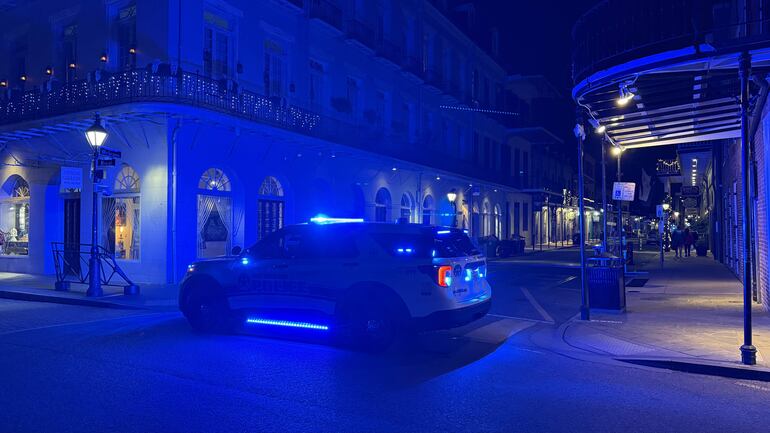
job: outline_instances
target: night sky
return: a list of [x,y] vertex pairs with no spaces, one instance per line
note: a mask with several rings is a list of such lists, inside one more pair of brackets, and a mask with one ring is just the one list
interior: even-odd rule
[[[571,99],[572,80],[571,69],[572,28],[577,18],[598,2],[597,0],[516,0],[510,1],[488,0],[475,0],[478,25],[478,29],[498,28],[501,36],[500,47],[501,55],[498,60],[510,74],[543,74],[561,91],[565,98],[565,103],[575,106]],[[657,158],[673,158],[677,155],[673,146],[666,147],[634,150],[629,152],[622,161],[624,180],[640,182],[643,166],[650,175],[654,174]],[[597,158],[597,170],[599,170],[600,152],[599,141],[593,135],[587,142],[586,151],[591,153]],[[574,137],[568,136],[565,140],[564,153],[576,152]],[[615,175],[615,161],[613,157],[608,162],[607,173],[609,182],[613,180]],[[474,36],[483,47],[489,38],[482,31]],[[572,124],[573,119],[564,119]]]

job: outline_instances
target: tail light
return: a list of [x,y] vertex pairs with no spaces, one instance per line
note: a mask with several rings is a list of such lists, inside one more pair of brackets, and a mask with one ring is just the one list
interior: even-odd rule
[[440,266],[438,269],[438,274],[437,281],[439,286],[446,287],[450,286],[452,283],[452,266]]

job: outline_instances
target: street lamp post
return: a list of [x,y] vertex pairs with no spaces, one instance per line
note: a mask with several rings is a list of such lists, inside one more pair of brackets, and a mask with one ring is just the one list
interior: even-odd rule
[[585,137],[585,133],[582,113],[578,112],[576,125],[573,131],[577,139],[578,145],[578,207],[579,213],[578,217],[580,246],[579,244],[580,258],[581,304],[580,312],[581,320],[590,320],[590,301],[589,288],[586,282],[586,269],[585,244],[585,222],[584,189],[583,166],[584,152],[583,148]]
[[[618,209],[618,221],[617,225],[618,237],[618,257],[622,257],[622,233],[623,229],[622,222],[622,201],[618,199],[617,203]],[[617,182],[621,182],[622,175],[621,170],[621,157],[624,150],[620,147],[613,147],[612,152],[617,158]]]
[[608,247],[607,242],[607,206],[606,183],[606,146],[607,142],[606,137],[602,139],[601,147],[602,151],[602,223],[603,251],[606,252]]
[[104,295],[101,285],[101,273],[99,256],[98,251],[98,202],[99,194],[97,188],[99,181],[97,175],[99,152],[101,146],[107,137],[107,131],[103,128],[98,114],[96,114],[94,124],[85,131],[85,135],[88,142],[92,149],[92,185],[93,189],[92,194],[92,231],[89,264],[89,284],[86,295],[96,297]]
[[452,221],[451,226],[453,227],[457,227],[457,207],[456,203],[457,195],[457,190],[455,189],[451,189],[447,194],[447,198],[452,205],[453,209]]

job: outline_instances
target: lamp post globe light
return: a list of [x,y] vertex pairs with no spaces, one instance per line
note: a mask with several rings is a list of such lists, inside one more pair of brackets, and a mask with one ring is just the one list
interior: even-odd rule
[[457,194],[458,196],[457,191],[456,189],[452,189],[447,193],[447,197],[448,201],[452,204],[453,209],[452,222],[451,226],[456,228],[457,224],[457,208],[456,204]]
[[94,123],[85,132],[86,138],[92,149],[92,168],[91,172],[92,178],[92,231],[89,262],[89,285],[86,294],[88,296],[103,296],[103,291],[101,285],[101,275],[100,262],[98,248],[98,206],[99,193],[97,189],[100,179],[97,172],[98,168],[99,149],[107,138],[108,134],[101,124],[100,116],[96,113]]

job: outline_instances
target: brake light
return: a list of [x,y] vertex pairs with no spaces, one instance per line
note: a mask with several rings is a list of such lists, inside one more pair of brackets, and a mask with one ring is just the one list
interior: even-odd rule
[[452,266],[440,266],[438,269],[438,285],[444,287],[449,287],[452,283]]

